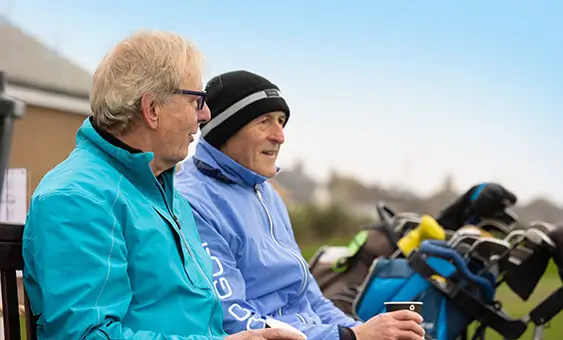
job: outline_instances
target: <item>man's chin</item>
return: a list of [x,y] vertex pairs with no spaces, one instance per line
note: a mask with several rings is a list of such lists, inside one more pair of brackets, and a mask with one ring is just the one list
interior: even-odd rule
[[276,176],[277,172],[277,168],[275,166],[273,169],[269,169],[262,172],[261,175],[268,178],[272,178]]
[[178,154],[175,160],[177,164],[178,163],[181,163],[186,160],[189,154],[189,151],[186,147],[186,150],[181,150]]

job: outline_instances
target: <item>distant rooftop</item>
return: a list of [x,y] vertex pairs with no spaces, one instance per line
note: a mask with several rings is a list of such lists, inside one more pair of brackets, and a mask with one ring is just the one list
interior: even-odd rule
[[92,78],[91,74],[59,54],[8,21],[0,16],[0,63],[0,69],[6,72],[8,79],[8,84],[39,90],[56,94],[66,95],[78,98],[88,99]]

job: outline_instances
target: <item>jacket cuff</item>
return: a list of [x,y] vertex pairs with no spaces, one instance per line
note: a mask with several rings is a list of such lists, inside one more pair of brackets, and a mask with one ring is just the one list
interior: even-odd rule
[[339,335],[339,339],[342,340],[357,340],[356,337],[356,336],[352,329],[348,327],[338,326]]

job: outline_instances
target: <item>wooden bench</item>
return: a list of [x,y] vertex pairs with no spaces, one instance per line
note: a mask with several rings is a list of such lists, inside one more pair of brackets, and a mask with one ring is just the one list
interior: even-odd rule
[[30,311],[29,302],[20,278],[18,278],[17,272],[23,270],[22,243],[23,225],[13,224],[0,224],[0,280],[2,299],[3,334],[5,340],[13,340],[22,339],[22,330],[20,326],[20,316],[24,317],[25,323],[24,332],[26,340],[37,340],[35,320]]

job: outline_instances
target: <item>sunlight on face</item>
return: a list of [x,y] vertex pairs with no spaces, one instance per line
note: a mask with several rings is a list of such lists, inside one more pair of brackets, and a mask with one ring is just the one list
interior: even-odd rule
[[[189,94],[175,94],[170,101],[162,106],[162,112],[159,119],[160,120],[159,133],[161,142],[160,147],[161,151],[160,153],[166,162],[173,164],[183,161],[187,157],[190,145],[194,140],[198,130],[198,126],[201,122],[209,120],[210,114],[208,107],[205,105],[203,109],[199,110],[198,102],[201,96]],[[193,91],[201,91],[202,84],[201,81],[193,81],[188,77],[186,78],[191,80],[186,82],[182,89]]]

